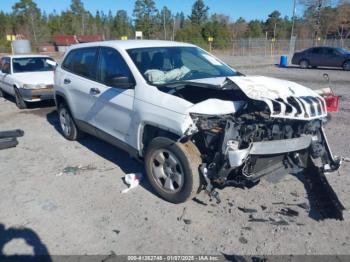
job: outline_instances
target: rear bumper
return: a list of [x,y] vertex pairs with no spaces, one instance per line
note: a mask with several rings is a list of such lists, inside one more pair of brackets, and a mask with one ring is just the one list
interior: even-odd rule
[[267,156],[285,154],[291,152],[295,152],[300,151],[307,148],[311,145],[312,140],[312,136],[301,136],[303,137],[289,139],[268,141],[256,142],[251,143],[250,147],[246,149],[233,151],[228,151],[228,157],[230,165],[233,168],[241,166],[246,158],[250,155],[254,155]]
[[26,89],[20,88],[19,91],[23,99],[28,102],[33,102],[45,100],[49,100],[54,99],[54,89],[51,87],[47,88],[33,89]]

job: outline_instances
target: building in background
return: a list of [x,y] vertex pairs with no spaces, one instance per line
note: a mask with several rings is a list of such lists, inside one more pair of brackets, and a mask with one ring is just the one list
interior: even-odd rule
[[74,35],[56,35],[58,36],[54,36],[54,44],[56,48],[57,51],[62,53],[66,51],[69,46],[75,44],[80,43],[84,43],[100,41],[104,40],[102,36],[98,35],[82,35],[78,36]]

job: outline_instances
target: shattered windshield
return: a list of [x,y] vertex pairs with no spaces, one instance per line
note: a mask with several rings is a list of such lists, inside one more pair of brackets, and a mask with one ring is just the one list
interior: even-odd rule
[[238,73],[214,57],[200,49],[195,47],[157,47],[155,48],[143,48],[131,49],[127,51],[136,66],[147,82],[156,85],[168,84],[173,82],[190,80],[217,77],[234,76]]

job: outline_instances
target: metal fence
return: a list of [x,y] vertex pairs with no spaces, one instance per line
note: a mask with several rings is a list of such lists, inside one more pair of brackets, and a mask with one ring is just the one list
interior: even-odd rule
[[[220,50],[220,53],[225,53],[226,55],[237,56],[273,56],[285,54],[289,54],[291,41],[286,39],[274,41],[270,39],[253,38],[249,39],[243,39],[235,40],[231,41],[231,47],[224,50]],[[350,39],[327,39],[316,41],[316,42],[312,39],[297,39],[292,42],[292,50],[298,51],[315,46],[324,46],[341,47],[345,48],[350,49]],[[213,48],[214,52],[219,50],[214,45]]]

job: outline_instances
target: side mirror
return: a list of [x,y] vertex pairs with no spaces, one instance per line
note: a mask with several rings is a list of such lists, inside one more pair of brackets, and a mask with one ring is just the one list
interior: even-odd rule
[[126,76],[118,76],[107,80],[106,83],[107,86],[122,88],[127,89],[131,88],[135,86],[135,82],[128,77]]
[[56,64],[58,63],[50,59],[46,59],[45,62],[50,65],[54,67],[55,68],[56,68],[58,64]]

